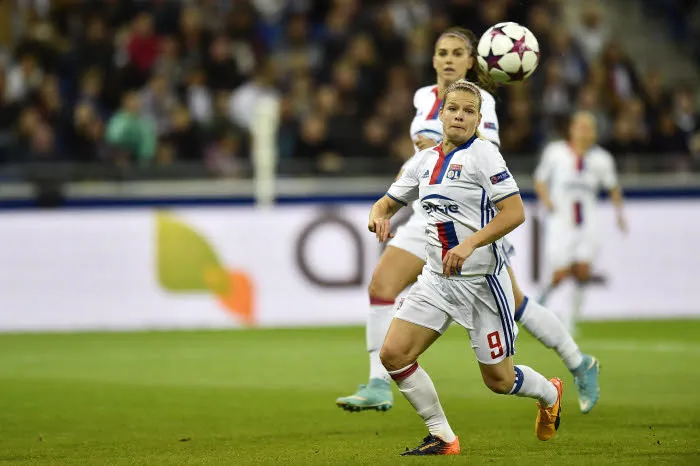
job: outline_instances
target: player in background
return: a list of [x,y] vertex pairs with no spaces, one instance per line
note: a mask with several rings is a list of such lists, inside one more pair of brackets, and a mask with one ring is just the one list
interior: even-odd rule
[[569,140],[552,142],[544,150],[539,164],[534,174],[535,188],[539,200],[547,211],[545,254],[549,269],[553,271],[550,282],[538,300],[544,303],[550,292],[569,276],[576,281],[571,311],[563,315],[562,319],[571,333],[574,329],[576,317],[580,314],[586,285],[591,280],[591,264],[599,248],[597,217],[597,198],[601,188],[607,191],[616,209],[618,228],[626,233],[626,225],[623,209],[623,197],[617,178],[614,160],[610,153],[596,144],[597,138],[595,117],[589,112],[581,111],[573,114],[569,129]]
[[[415,282],[426,261],[426,244],[425,231],[427,220],[420,203],[414,203],[412,215],[408,222],[397,230],[396,235],[388,245],[375,268],[369,287],[370,307],[366,327],[366,340],[370,363],[369,383],[361,385],[355,394],[338,398],[336,404],[346,410],[357,411],[370,409],[384,411],[392,408],[393,402],[389,375],[381,363],[379,352],[395,312],[394,304],[400,293]],[[495,85],[488,75],[477,65],[476,56],[477,39],[473,32],[462,28],[452,28],[445,31],[437,40],[434,52],[433,62],[438,84],[417,89],[414,98],[417,113],[411,125],[411,135],[417,151],[434,146],[442,140],[442,123],[437,117],[446,88],[458,79],[466,79],[480,86],[482,118],[479,127],[480,137],[498,146],[500,142],[494,97]],[[508,254],[512,254],[512,247],[504,240],[506,252],[505,260],[515,297],[516,320],[547,347],[554,349],[574,376],[579,395],[580,409],[588,413],[597,402],[599,396],[597,359],[583,353],[555,315],[534,300],[530,300],[519,287],[508,261]]]
[[427,426],[429,434],[419,446],[402,455],[446,455],[460,453],[459,440],[450,427],[430,377],[418,364],[417,359],[454,321],[466,329],[478,361],[483,381],[494,393],[538,399],[536,433],[539,440],[550,440],[560,424],[562,384],[558,378],[548,380],[529,366],[513,365],[514,346],[518,331],[514,321],[514,297],[500,239],[525,221],[524,207],[517,186],[496,146],[476,136],[481,117],[481,90],[467,81],[460,80],[451,85],[445,93],[445,102],[438,112],[444,128],[441,145],[421,151],[413,158],[385,195],[372,207],[368,227],[382,242],[390,237],[390,219],[405,203],[419,199],[427,215],[427,262],[418,280],[396,312],[381,349],[380,359],[392,378]]

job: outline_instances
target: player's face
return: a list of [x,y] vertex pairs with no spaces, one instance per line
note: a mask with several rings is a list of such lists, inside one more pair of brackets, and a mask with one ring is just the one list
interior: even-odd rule
[[465,77],[467,72],[471,69],[474,64],[474,60],[471,54],[471,47],[458,37],[446,36],[439,41],[436,45],[433,60],[433,66],[437,74],[438,79],[444,80],[450,83]]
[[480,122],[481,116],[479,106],[479,99],[473,92],[459,90],[449,93],[444,104],[441,108],[440,113],[440,118],[443,124],[443,131],[446,138],[457,145],[464,143],[474,135]]
[[596,123],[595,118],[588,114],[579,114],[574,117],[570,127],[570,135],[572,143],[576,144],[577,146],[586,147],[592,146],[596,142],[597,136]]

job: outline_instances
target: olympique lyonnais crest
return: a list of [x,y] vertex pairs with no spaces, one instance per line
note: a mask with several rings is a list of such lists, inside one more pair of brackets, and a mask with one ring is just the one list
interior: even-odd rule
[[460,164],[450,164],[449,168],[446,174],[446,178],[453,180],[458,179],[461,175],[462,165]]

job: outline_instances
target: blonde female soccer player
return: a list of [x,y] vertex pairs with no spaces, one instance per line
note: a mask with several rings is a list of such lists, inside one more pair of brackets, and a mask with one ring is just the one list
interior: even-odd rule
[[404,205],[418,199],[427,215],[427,264],[393,319],[380,352],[380,359],[399,389],[425,421],[429,434],[419,446],[403,455],[428,455],[459,454],[459,441],[449,425],[430,377],[418,364],[417,359],[454,321],[466,329],[478,361],[484,383],[495,393],[536,398],[538,407],[536,434],[540,440],[550,440],[560,423],[562,384],[558,377],[548,380],[530,367],[513,364],[514,346],[518,331],[514,321],[514,297],[509,276],[506,270],[501,238],[525,221],[524,207],[516,184],[496,146],[477,137],[477,129],[481,119],[481,92],[474,84],[459,80],[446,90],[444,104],[438,112],[443,124],[442,144],[422,151],[407,166],[401,176],[372,208],[368,227],[382,243],[390,237],[390,218]]
[[[380,361],[379,352],[395,310],[395,301],[401,292],[415,282],[426,261],[426,242],[425,231],[427,218],[420,203],[414,203],[412,216],[407,223],[400,227],[384,252],[375,269],[369,287],[370,309],[366,325],[366,341],[370,362],[369,383],[361,385],[355,394],[338,398],[335,404],[349,411],[374,410],[386,411],[393,406],[393,397],[390,386],[390,378]],[[496,89],[493,81],[478,66],[476,60],[476,35],[467,29],[452,28],[445,31],[436,42],[433,59],[438,84],[417,89],[414,98],[416,112],[410,131],[417,152],[436,145],[442,140],[442,123],[437,116],[448,85],[462,78],[477,84],[480,92],[482,117],[479,126],[480,136],[498,146],[500,142],[495,100],[491,93]],[[555,315],[534,300],[529,300],[518,285],[508,260],[513,248],[504,239],[506,269],[510,275],[516,306],[515,319],[547,347],[555,349],[574,377],[578,391],[580,408],[584,412],[590,411],[599,399],[598,374],[598,361],[591,356],[582,354],[578,346]]]

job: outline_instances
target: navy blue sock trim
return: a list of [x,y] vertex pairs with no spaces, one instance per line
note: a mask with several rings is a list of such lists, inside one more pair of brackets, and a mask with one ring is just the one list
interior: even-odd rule
[[516,310],[514,317],[516,322],[519,322],[523,314],[528,303],[529,299],[526,295],[524,299],[521,304]]

